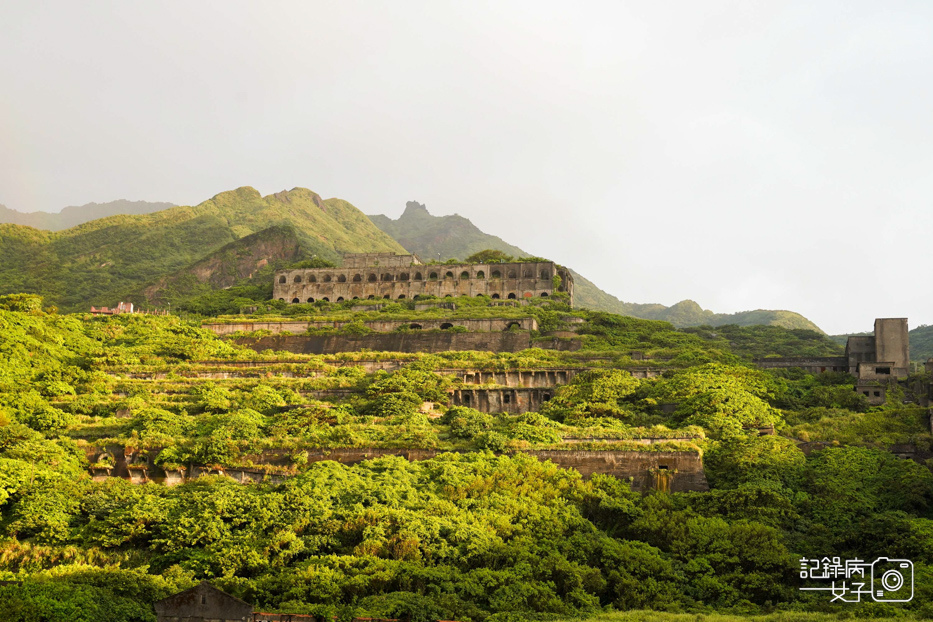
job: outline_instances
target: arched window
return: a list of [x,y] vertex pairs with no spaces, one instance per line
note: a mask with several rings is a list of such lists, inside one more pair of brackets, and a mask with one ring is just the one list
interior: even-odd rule
[[370,295],[366,298],[369,300],[371,300],[375,299],[375,297],[374,295]]
[[551,278],[548,270],[541,270],[540,277],[542,279],[547,279]]
[[516,322],[509,322],[505,328],[503,330],[507,331],[514,329],[520,329],[521,327],[520,323]]
[[277,300],[284,302],[285,302],[285,299],[284,298],[280,298]]
[[344,298],[342,297],[338,297],[337,300],[337,302],[341,302],[344,301]]
[[453,278],[454,276],[453,272],[451,271],[447,271],[445,274],[445,279],[448,278]]
[[546,298],[548,297],[548,293],[546,292],[542,292],[539,297]]
[[359,274],[357,274],[353,276],[353,282],[361,282],[362,280],[362,276]]
[[296,304],[300,302],[301,301],[297,298],[294,298],[292,301],[293,304]]
[[315,302],[314,298],[313,297],[309,297],[307,300],[307,303],[311,303]]
[[420,330],[423,328],[421,324],[413,323],[409,325],[409,328],[413,330]]
[[375,282],[379,279],[378,278],[376,274],[370,274],[368,278],[368,281],[371,282]]
[[509,299],[515,299],[517,298],[515,293],[509,293],[507,297]]
[[445,322],[440,325],[440,329],[445,330],[453,328],[453,324],[451,323]]
[[467,271],[463,271],[462,273],[461,271],[460,278],[462,280],[466,280],[470,278],[469,272]]
[[359,297],[355,296],[351,299],[354,300],[359,300]]
[[308,278],[308,282],[312,283],[316,283],[317,281],[316,277],[314,275],[310,275]]
[[406,299],[406,295],[402,294],[398,296],[398,299],[401,300]]
[[302,278],[300,275],[296,275],[293,280],[294,283],[300,283],[302,282]]
[[332,280],[332,276],[329,274],[328,274],[323,277],[323,281],[327,283],[331,282]]
[[493,299],[500,299],[500,295],[497,293],[493,293],[491,297]]
[[342,283],[347,281],[347,279],[346,275],[340,274],[342,275],[339,275],[337,280]]
[[419,281],[423,280],[423,278],[422,273],[418,272],[416,272],[414,279]]
[[484,271],[481,270],[476,273],[476,278],[479,279],[483,279],[485,278],[485,274]]
[[431,272],[429,275],[429,280],[434,281],[438,280],[438,276],[437,272]]
[[388,273],[386,273],[382,275],[382,281],[386,282],[390,282],[394,280],[392,275]]
[[279,279],[279,283],[286,283],[287,281],[286,276],[282,275]]
[[449,298],[453,296],[451,294],[447,294],[446,296],[445,294],[445,298]]
[[517,275],[515,270],[509,270],[508,273],[507,277],[510,279],[513,279],[517,278]]
[[527,269],[523,271],[523,277],[526,278],[532,278],[534,277],[533,270]]
[[383,299],[390,299],[390,295],[385,295],[384,294]]
[[494,270],[491,274],[491,278],[496,279],[502,278],[501,277],[501,272],[498,270]]
[[330,302],[329,298],[327,297],[325,297],[321,299],[322,301],[326,302]]
[[408,281],[409,279],[409,274],[407,273],[401,273],[399,276],[399,280],[402,281]]

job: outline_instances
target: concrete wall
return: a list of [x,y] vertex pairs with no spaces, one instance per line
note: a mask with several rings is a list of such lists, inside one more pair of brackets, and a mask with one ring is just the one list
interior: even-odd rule
[[154,603],[154,607],[158,622],[230,622],[250,622],[253,618],[252,606],[204,582],[195,587]]
[[[525,453],[543,461],[548,460],[563,468],[574,469],[587,478],[598,472],[632,482],[633,490],[646,491],[664,483],[658,481],[658,474],[663,470],[671,491],[708,491],[701,455],[695,452],[618,451],[581,451],[569,450],[525,450],[516,453]],[[398,456],[414,461],[430,459],[443,452],[431,449],[339,448],[310,450],[306,452],[309,463],[332,460],[345,464],[354,464],[384,456]],[[167,485],[174,485],[208,474],[223,474],[243,483],[261,480],[250,475],[264,472],[260,469],[231,467],[221,469],[193,466],[183,471],[167,473],[156,467],[150,467],[147,479],[137,478],[129,480],[134,483],[148,481],[163,482]],[[256,463],[284,466],[290,465],[290,452],[283,450],[267,450],[250,458]],[[99,481],[109,477],[128,477],[117,468],[108,473],[94,473],[94,480]],[[135,455],[132,448],[110,447],[111,453],[118,455]],[[283,473],[265,477],[265,481],[278,482],[284,478]],[[150,457],[158,456],[159,449],[149,451]],[[126,473],[125,464],[122,472]],[[90,455],[94,450],[88,449]]]
[[456,389],[451,392],[451,406],[466,406],[485,413],[523,413],[538,410],[542,404],[552,398],[554,394],[554,388],[518,388],[492,389],[469,388]]
[[768,358],[755,359],[755,364],[764,369],[797,368],[801,368],[809,373],[816,374],[824,372],[846,372],[849,370],[848,365],[848,360],[844,357],[797,357],[781,358],[772,357]]
[[894,363],[892,371],[897,377],[906,377],[909,372],[909,345],[908,326],[906,318],[881,318],[875,320],[874,330],[875,342],[875,361],[890,361]]
[[[378,320],[361,322],[368,328],[377,332],[391,332],[404,327],[413,330],[442,330],[460,326],[471,332],[495,332],[509,330],[513,327],[522,330],[537,330],[537,320],[532,317],[520,318],[446,319],[390,320]],[[310,328],[328,328],[339,329],[350,322],[301,321],[303,322],[252,322],[230,323],[204,323],[202,327],[219,335],[228,335],[234,333],[261,330],[268,330],[276,334],[303,334]]]
[[554,387],[568,383],[582,369],[577,368],[518,370],[496,371],[466,370],[437,370],[437,373],[444,373],[457,376],[465,384],[493,384],[511,387],[539,388]]
[[528,263],[385,266],[379,266],[284,270],[275,273],[273,298],[289,302],[312,302],[325,299],[331,302],[356,299],[410,299],[420,295],[446,297],[487,295],[495,299],[515,299],[548,297],[554,294],[553,277],[559,273],[562,280],[559,290],[569,294],[572,302],[573,282],[570,273],[551,262],[526,262]]
[[349,253],[344,255],[343,260],[343,268],[363,268],[371,266],[375,267],[394,268],[406,268],[415,265],[422,265],[418,257],[412,254],[397,254],[389,252],[382,253]]
[[582,343],[577,340],[536,340],[532,343],[529,332],[462,333],[454,332],[433,332],[429,333],[395,333],[359,335],[336,335],[320,336],[288,335],[270,336],[257,339],[245,338],[237,339],[236,343],[258,351],[271,350],[287,351],[299,354],[329,354],[367,350],[414,353],[418,352],[433,353],[448,351],[467,351],[516,352],[532,347],[569,351],[579,349]]

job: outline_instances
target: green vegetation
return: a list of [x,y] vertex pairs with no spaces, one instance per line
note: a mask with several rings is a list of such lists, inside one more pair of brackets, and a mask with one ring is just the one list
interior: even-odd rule
[[[262,609],[333,616],[351,614],[422,620],[719,620],[812,621],[851,616],[917,618],[933,616],[933,475],[928,467],[888,452],[893,444],[929,448],[933,440],[919,408],[901,403],[898,389],[883,406],[869,407],[846,374],[809,375],[797,370],[763,371],[747,364],[752,356],[834,353],[836,346],[817,333],[773,327],[675,328],[667,323],[549,305],[491,308],[481,299],[457,301],[460,318],[496,312],[536,318],[542,331],[573,327],[585,347],[575,352],[531,349],[516,353],[466,352],[411,354],[360,352],[321,356],[247,350],[179,317],[58,315],[35,295],[0,296],[0,578],[24,583],[0,588],[3,619],[153,621],[149,603],[205,579]],[[628,482],[600,474],[588,479],[522,452],[535,449],[677,451],[703,455],[710,493],[633,493]],[[916,564],[915,601],[905,605],[832,605],[826,595],[800,591],[799,558],[908,558]],[[462,370],[536,370],[558,367],[579,371],[534,413],[486,413],[450,403],[450,391],[464,385]],[[223,319],[341,319],[431,318],[439,314],[394,303],[376,311],[354,312],[345,305],[262,305],[257,315]],[[172,487],[105,476],[126,456],[137,477],[194,466],[257,473],[258,483],[243,484],[216,474]],[[430,451],[434,457],[416,462],[388,454],[350,466],[310,458],[317,451],[352,448],[403,452]],[[655,370],[652,378],[633,377],[636,367]]]
[[[322,200],[316,193],[300,188],[262,198],[256,190],[246,187],[222,193],[194,207],[177,207],[149,214],[112,216],[53,233],[15,225],[0,225],[0,253],[5,258],[0,271],[0,293],[28,292],[41,294],[50,302],[67,311],[86,311],[90,305],[110,306],[122,299],[144,304],[144,289],[154,295],[161,279],[168,279],[176,289],[183,289],[186,275],[199,283],[208,282],[215,272],[210,265],[224,263],[227,254],[242,252],[256,260],[234,263],[238,275],[246,278],[270,259],[288,261],[316,256],[338,263],[343,252],[405,251],[377,228],[357,208],[339,199]],[[291,230],[302,255],[258,252],[267,245],[275,246],[283,230],[272,229],[268,238],[248,240],[252,244],[232,246],[212,258],[207,257],[227,245],[278,225]]]

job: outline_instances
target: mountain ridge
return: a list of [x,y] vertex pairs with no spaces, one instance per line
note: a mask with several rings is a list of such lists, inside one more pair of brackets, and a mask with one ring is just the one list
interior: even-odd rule
[[137,215],[151,213],[175,207],[174,203],[162,202],[132,201],[122,199],[104,203],[97,203],[93,202],[78,206],[68,206],[63,208],[58,212],[45,212],[41,211],[23,212],[0,205],[0,224],[13,224],[51,231],[58,231],[70,228],[89,221],[116,215]]

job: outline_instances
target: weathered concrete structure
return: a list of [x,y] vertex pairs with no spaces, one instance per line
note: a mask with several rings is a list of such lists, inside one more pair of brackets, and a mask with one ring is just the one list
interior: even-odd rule
[[194,587],[154,603],[155,610],[158,622],[253,622],[253,606],[214,587],[205,581]]
[[909,343],[907,318],[880,318],[875,320],[873,335],[849,336],[844,357],[810,357],[768,358],[756,359],[755,363],[763,368],[801,368],[811,373],[818,373],[830,371],[840,372],[845,371],[861,379],[870,380],[894,379],[906,377],[909,373]]
[[335,302],[357,299],[383,299],[400,300],[411,299],[419,295],[445,297],[486,295],[494,299],[546,298],[555,294],[554,277],[559,275],[560,283],[556,291],[567,293],[573,303],[573,279],[568,270],[551,262],[526,262],[483,264],[443,264],[423,265],[415,255],[396,255],[392,253],[345,254],[344,267],[284,270],[275,273],[273,297],[282,301],[294,303],[314,302],[320,300]]
[[[610,475],[631,482],[633,490],[707,491],[708,487],[700,453],[696,451],[656,451],[550,449],[546,450],[521,450],[513,453],[524,453],[543,461],[550,461],[562,468],[578,470],[585,478],[597,473]],[[265,481],[274,483],[282,481],[287,475],[281,471],[267,475],[261,468],[231,467],[215,468],[195,466],[173,471],[166,471],[154,465],[154,460],[160,449],[143,452],[130,447],[111,446],[96,451],[109,455],[115,467],[107,469],[91,469],[95,480],[100,481],[110,477],[122,477],[134,483],[152,481],[175,485],[206,475],[226,475],[242,483]],[[309,463],[331,460],[350,465],[385,456],[397,456],[416,461],[430,459],[444,452],[432,449],[356,448],[335,448],[331,449],[310,449],[305,452]],[[267,450],[250,458],[256,464],[284,467],[291,466],[292,450]],[[89,448],[89,460],[100,458]]]
[[[365,327],[376,332],[387,333],[405,329],[413,331],[422,330],[447,330],[463,328],[470,332],[498,332],[512,330],[537,330],[537,320],[532,317],[518,318],[445,319],[387,320],[375,320],[361,322]],[[221,336],[241,332],[267,330],[277,334],[301,334],[310,329],[333,329],[338,330],[352,322],[346,321],[279,321],[271,322],[206,323],[201,326]]]
[[581,349],[582,341],[556,338],[532,340],[529,332],[515,331],[477,333],[461,332],[443,332],[375,333],[364,335],[278,335],[255,339],[245,338],[235,340],[239,344],[258,351],[275,350],[292,352],[298,354],[329,354],[367,350],[412,353],[436,353],[448,351],[466,351],[470,350],[500,352],[516,352],[532,347],[568,351]]
[[536,388],[516,387],[514,388],[490,388],[486,389],[472,388],[454,389],[451,394],[451,405],[456,406],[466,406],[487,413],[523,413],[538,410],[542,404],[553,397],[555,388]]

